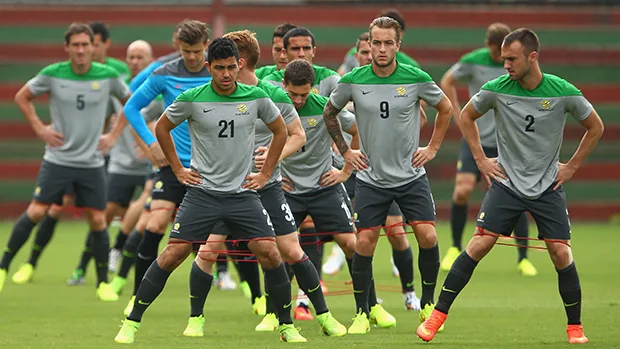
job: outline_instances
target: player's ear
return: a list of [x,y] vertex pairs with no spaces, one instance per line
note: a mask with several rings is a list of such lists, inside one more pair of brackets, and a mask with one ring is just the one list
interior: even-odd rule
[[205,64],[206,67],[209,72],[210,73],[211,73],[211,69],[208,61],[206,61]]
[[244,68],[246,64],[246,60],[244,58],[240,57],[238,60],[238,64],[239,70],[243,69]]
[[106,50],[110,48],[111,44],[111,40],[109,37],[108,39],[105,43]]

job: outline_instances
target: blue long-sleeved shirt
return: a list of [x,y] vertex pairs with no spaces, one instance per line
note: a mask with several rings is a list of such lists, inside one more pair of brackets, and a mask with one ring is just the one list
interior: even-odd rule
[[[148,105],[160,94],[163,96],[165,109],[183,92],[188,89],[205,84],[211,81],[211,76],[205,67],[200,72],[194,73],[190,72],[186,69],[182,57],[160,66],[147,79],[133,94],[124,107],[125,116],[140,138],[148,145],[156,142],[156,138],[149,129],[144,119],[140,114],[140,110]],[[191,142],[187,120],[172,130],[171,134],[174,141],[177,153],[182,164],[186,167],[190,167],[191,151]]]
[[164,64],[179,58],[181,56],[179,52],[175,51],[167,55],[159,57],[145,68],[132,79],[129,86],[132,93],[136,91],[147,79],[155,70]]

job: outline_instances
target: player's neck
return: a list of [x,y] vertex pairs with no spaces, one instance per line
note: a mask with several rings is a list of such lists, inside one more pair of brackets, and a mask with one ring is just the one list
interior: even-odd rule
[[73,62],[73,61],[69,64],[71,65],[71,70],[77,75],[83,75],[87,73],[90,69],[92,64],[92,62],[89,62],[85,64],[79,65]]
[[184,60],[183,64],[186,70],[187,70],[192,73],[197,73],[203,70],[206,66],[204,60],[201,64],[197,64],[196,68],[192,68],[188,66]]
[[218,95],[223,96],[229,96],[233,94],[236,90],[238,88],[237,83],[238,80],[234,82],[234,87],[229,90],[223,90],[218,87],[216,83],[211,83],[211,87]]
[[541,83],[543,79],[543,75],[541,70],[537,67],[532,67],[529,73],[522,79],[518,81],[522,88],[526,90],[533,90],[537,88]]
[[397,63],[395,59],[392,63],[384,67],[377,66],[376,64],[372,63],[372,69],[375,75],[379,77],[388,77],[393,74],[397,67]]
[[253,69],[252,71],[244,69],[239,72],[238,78],[237,76],[237,81],[242,83],[248,85],[256,86],[258,84],[258,80]]

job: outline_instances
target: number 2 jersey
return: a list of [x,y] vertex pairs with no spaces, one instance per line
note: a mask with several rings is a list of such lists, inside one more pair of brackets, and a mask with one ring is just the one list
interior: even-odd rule
[[498,148],[499,162],[509,179],[500,181],[524,198],[536,199],[554,182],[558,172],[558,162],[567,112],[578,121],[586,119],[594,109],[577,88],[568,82],[554,75],[543,74],[542,82],[533,90],[526,90],[516,81],[510,79],[509,75],[505,75],[486,83],[470,101],[478,113],[483,114],[490,110],[494,110]]
[[64,135],[64,143],[61,147],[51,148],[46,146],[44,160],[58,165],[81,168],[96,168],[104,165],[103,155],[97,150],[99,139],[103,132],[105,121],[109,115],[109,109],[110,97],[115,97],[121,100],[125,99],[130,93],[129,89],[116,70],[93,61],[88,72],[80,75],[73,72],[69,61],[49,65],[41,70],[35,77],[28,81],[27,85],[31,93],[36,96],[48,93],[52,129]]
[[412,155],[419,148],[420,128],[420,100],[422,99],[431,106],[436,106],[445,95],[427,73],[415,67],[399,63],[393,73],[387,77],[379,77],[375,75],[370,64],[357,68],[343,76],[330,97],[331,104],[341,110],[350,100],[354,102],[356,122],[360,139],[360,150],[368,157],[369,163],[368,169],[357,173],[357,178],[362,181],[381,188],[393,188],[409,183],[425,174],[424,168],[415,169],[412,165]]

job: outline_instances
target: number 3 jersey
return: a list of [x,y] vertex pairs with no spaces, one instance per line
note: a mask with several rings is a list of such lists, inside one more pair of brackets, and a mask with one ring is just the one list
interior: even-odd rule
[[58,165],[81,168],[96,168],[104,165],[103,155],[97,150],[99,139],[104,130],[105,120],[109,116],[108,109],[111,95],[123,101],[129,94],[129,88],[123,81],[118,72],[107,66],[94,62],[86,74],[78,75],[73,72],[69,61],[49,65],[41,70],[38,74],[27,83],[30,92],[35,96],[45,93],[49,94],[49,105],[52,129],[64,135],[64,145],[54,148],[46,146],[44,160]]
[[219,95],[212,87],[211,82],[204,85],[189,89],[179,95],[176,99],[165,111],[166,116],[176,126],[187,120],[192,145],[190,167],[198,172],[203,178],[199,187],[204,190],[225,193],[238,193],[246,190],[241,187],[252,168],[255,138],[255,123],[258,118],[266,125],[276,121],[280,115],[280,111],[263,90],[257,87],[238,83],[234,92],[228,96]]
[[555,182],[558,171],[558,162],[567,112],[580,122],[591,114],[593,108],[576,87],[561,78],[548,74],[543,74],[542,82],[533,90],[526,90],[516,81],[510,79],[509,74],[487,82],[470,102],[478,113],[483,114],[490,110],[494,110],[498,146],[499,162],[509,179],[500,181],[524,198],[536,199]]
[[389,77],[379,77],[375,75],[370,64],[357,68],[343,76],[329,98],[333,106],[340,109],[353,100],[361,150],[368,158],[369,166],[367,170],[358,172],[357,178],[366,183],[383,188],[393,188],[409,183],[425,174],[424,168],[414,169],[412,165],[412,155],[419,148],[420,128],[420,99],[435,107],[445,95],[427,73],[417,68],[404,64],[398,64],[394,72]]

